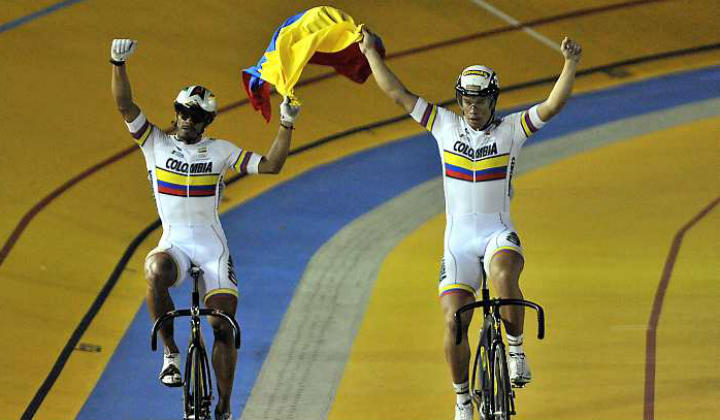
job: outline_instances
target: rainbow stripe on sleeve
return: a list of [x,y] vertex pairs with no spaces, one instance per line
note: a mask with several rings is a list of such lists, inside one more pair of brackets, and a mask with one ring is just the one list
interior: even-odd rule
[[220,174],[196,175],[180,174],[157,167],[155,171],[158,187],[158,192],[163,194],[184,197],[201,197],[214,196],[216,192]]
[[447,177],[471,182],[480,182],[505,179],[507,175],[507,169],[509,161],[509,154],[505,154],[486,158],[480,160],[474,161],[464,156],[447,151],[443,151],[444,158],[445,174]]
[[421,119],[419,123],[429,131],[433,131],[432,130],[435,120],[437,113],[437,105],[428,103]]
[[534,126],[532,122],[528,111],[524,111],[521,115],[521,123],[526,137],[529,137],[533,134],[538,131],[538,128]]
[[135,140],[138,145],[142,147],[146,141],[152,131],[152,125],[147,119],[142,127],[138,131],[131,134]]
[[240,154],[237,159],[232,166],[235,171],[241,174],[247,174],[247,166],[253,154],[251,151],[243,150]]

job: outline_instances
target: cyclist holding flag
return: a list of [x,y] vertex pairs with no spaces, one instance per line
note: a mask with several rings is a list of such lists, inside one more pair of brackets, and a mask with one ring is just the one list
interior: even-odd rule
[[[433,104],[409,91],[387,66],[375,48],[376,35],[364,27],[360,48],[367,58],[376,81],[381,90],[431,133],[437,142],[442,163],[446,206],[446,224],[443,261],[440,274],[439,293],[445,321],[444,352],[450,368],[456,395],[455,420],[473,420],[473,409],[469,392],[468,374],[470,355],[467,332],[472,315],[471,310],[464,314],[461,345],[455,345],[455,312],[464,305],[474,301],[483,277],[487,274],[499,298],[524,298],[518,283],[524,264],[521,242],[510,217],[511,182],[520,148],[529,137],[560,111],[570,96],[582,50],[579,44],[567,38],[560,43],[565,65],[547,99],[521,112],[499,117],[495,113],[499,90],[498,76],[490,67],[477,65],[469,66],[460,73],[455,84],[455,93],[461,115]],[[508,366],[511,384],[520,387],[530,382],[531,372],[523,348],[524,307],[502,307],[502,315],[509,346]]]
[[[216,116],[217,106],[215,97],[209,89],[196,85],[186,87],[180,91],[174,103],[176,133],[170,136],[151,123],[133,101],[130,84],[126,71],[126,61],[135,49],[137,42],[129,39],[114,39],[111,46],[112,91],[115,102],[130,132],[143,152],[158,211],[163,227],[163,234],[158,246],[147,255],[145,262],[145,276],[148,284],[146,301],[153,320],[175,308],[169,293],[169,288],[180,284],[187,278],[192,264],[201,267],[203,280],[199,285],[204,304],[209,308],[221,310],[233,318],[237,307],[237,284],[232,261],[217,210],[223,190],[225,173],[229,169],[242,174],[278,174],[288,155],[294,122],[300,109],[285,100],[280,107],[280,128],[266,156],[240,148],[229,142],[205,136],[204,132]],[[210,318],[215,338],[212,354],[212,362],[217,381],[219,400],[214,412],[217,419],[231,419],[230,403],[237,352],[233,344],[233,334],[229,326],[221,320]],[[182,386],[179,351],[173,337],[172,322],[168,322],[160,333],[165,348],[160,380],[165,386]]]

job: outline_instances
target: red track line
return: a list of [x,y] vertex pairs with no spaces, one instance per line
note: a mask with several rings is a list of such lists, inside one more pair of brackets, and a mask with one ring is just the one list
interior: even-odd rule
[[32,219],[48,204],[67,190],[82,180],[98,170],[115,162],[126,156],[136,149],[136,146],[132,146],[98,163],[82,172],[69,180],[54,190],[33,206],[24,216],[13,231],[0,252],[0,266],[9,253],[15,243]]
[[[387,56],[387,59],[391,59],[482,38],[500,33],[513,31],[532,26],[537,26],[566,19],[594,14],[652,3],[663,2],[669,0],[636,0],[599,7],[581,10],[539,19],[519,25],[512,25],[468,35],[398,52]],[[20,221],[6,241],[0,253],[0,266],[1,266],[19,238],[33,218],[52,201],[74,185],[96,172],[128,155],[137,148],[132,146],[96,164],[74,177],[50,193],[31,208]],[[303,86],[337,76],[337,73],[326,73],[299,82],[296,86]],[[229,104],[219,109],[218,115],[248,103],[247,98]]]
[[644,394],[644,420],[654,420],[655,371],[656,363],[656,334],[665,295],[676,259],[685,233],[712,210],[720,201],[720,197],[718,197],[707,206],[677,232],[674,238],[668,255],[666,259],[664,269],[655,295],[651,314],[647,329],[646,340],[646,352]]

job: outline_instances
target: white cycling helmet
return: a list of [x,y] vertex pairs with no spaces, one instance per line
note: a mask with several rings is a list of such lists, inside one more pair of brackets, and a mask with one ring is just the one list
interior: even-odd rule
[[492,101],[490,106],[491,116],[486,124],[482,129],[484,129],[494,121],[495,117],[495,108],[500,90],[498,78],[494,70],[486,66],[478,65],[472,65],[464,69],[458,77],[456,83],[456,100],[462,108],[461,96],[473,96],[490,97]]
[[499,83],[497,75],[491,68],[480,65],[473,65],[465,68],[457,78],[456,87],[456,91],[462,95],[471,96],[492,96],[497,97],[499,93]]
[[208,89],[202,86],[196,85],[192,85],[182,89],[178,94],[174,102],[175,109],[178,113],[183,108],[197,119],[206,121],[209,125],[217,114],[217,105],[215,95]]

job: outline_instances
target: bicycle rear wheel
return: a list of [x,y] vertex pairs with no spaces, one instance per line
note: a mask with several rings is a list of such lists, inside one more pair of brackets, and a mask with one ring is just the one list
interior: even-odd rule
[[508,420],[512,414],[510,402],[512,389],[511,390],[507,365],[504,346],[501,342],[496,342],[493,351],[493,367],[492,371],[493,381],[493,420]]

